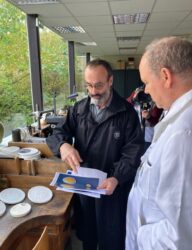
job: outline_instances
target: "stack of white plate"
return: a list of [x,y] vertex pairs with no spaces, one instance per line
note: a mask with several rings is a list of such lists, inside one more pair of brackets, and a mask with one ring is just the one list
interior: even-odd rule
[[3,146],[5,147],[0,147],[0,158],[13,158],[17,156],[18,156],[18,151],[19,153],[20,148],[16,146],[12,146],[8,147],[9,146]]
[[38,149],[34,148],[23,148],[19,150],[18,154],[19,158],[21,158],[25,160],[38,159],[42,158],[41,157],[41,153]]

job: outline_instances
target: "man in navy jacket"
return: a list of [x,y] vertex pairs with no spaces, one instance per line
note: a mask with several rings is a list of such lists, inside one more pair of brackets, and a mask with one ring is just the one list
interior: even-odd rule
[[[107,195],[103,196],[99,199],[79,195],[79,202],[78,213],[77,226],[84,250],[96,250],[98,245],[100,250],[124,250],[125,234],[126,208],[128,194],[134,180],[135,174],[140,161],[143,145],[143,139],[137,114],[131,104],[118,95],[112,88],[113,80],[113,73],[110,64],[103,60],[97,59],[88,63],[85,70],[85,80],[88,93],[88,97],[78,102],[74,105],[73,109],[68,112],[66,120],[63,124],[59,124],[54,130],[53,135],[47,138],[47,143],[55,155],[59,156],[64,161],[75,171],[77,172],[80,165],[101,170],[107,172],[107,178],[98,188],[107,189]],[[74,145],[71,144],[74,139]]]

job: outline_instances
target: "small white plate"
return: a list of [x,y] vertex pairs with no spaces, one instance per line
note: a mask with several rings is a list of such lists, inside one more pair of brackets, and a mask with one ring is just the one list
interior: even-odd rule
[[5,213],[6,209],[6,205],[1,201],[0,202],[0,216],[1,216]]
[[44,186],[35,186],[31,188],[28,192],[28,199],[33,202],[35,203],[39,203],[40,204],[49,202],[52,198],[53,196],[53,192],[48,188]]
[[8,147],[6,146],[2,148],[0,148],[0,157],[5,158],[15,158],[13,157],[17,156],[18,151],[19,153],[20,148],[16,146],[12,146]]
[[20,189],[16,188],[6,188],[8,189],[4,189],[0,194],[0,200],[7,204],[15,204],[20,202],[24,200],[25,196],[25,193]]
[[20,149],[18,153],[19,157],[19,158],[23,158],[25,160],[35,159],[39,159],[41,154],[41,153],[38,149],[34,148],[23,148],[21,149]]
[[41,155],[39,151],[37,154],[29,155],[21,157],[22,156],[19,156],[25,160],[38,159],[42,158],[41,157]]
[[21,148],[18,153],[19,155],[24,156],[31,156],[36,154],[40,151],[38,149],[34,148]]
[[24,203],[20,203],[13,206],[10,210],[10,212],[11,216],[16,217],[22,217],[27,215],[31,210],[31,205],[28,203],[22,202]]

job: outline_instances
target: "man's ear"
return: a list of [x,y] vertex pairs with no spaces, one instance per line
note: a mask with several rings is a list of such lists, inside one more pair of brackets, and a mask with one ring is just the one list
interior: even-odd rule
[[164,87],[167,88],[171,88],[172,84],[172,74],[168,68],[162,68],[160,72],[160,75],[162,80],[164,84]]
[[113,76],[110,76],[109,81],[110,86],[112,86],[113,82]]

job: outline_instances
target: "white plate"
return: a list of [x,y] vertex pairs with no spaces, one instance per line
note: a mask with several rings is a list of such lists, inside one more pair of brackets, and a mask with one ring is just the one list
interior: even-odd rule
[[30,155],[25,156],[21,156],[23,157],[19,156],[22,158],[25,160],[36,159],[40,159],[41,157],[41,155],[39,151],[37,154],[35,154],[28,156]]
[[24,200],[25,196],[25,193],[20,189],[16,188],[6,188],[8,189],[4,189],[0,194],[0,200],[7,204],[15,204],[20,202]]
[[19,147],[15,146],[8,146],[1,149],[1,151],[3,151],[4,153],[4,151],[8,153],[16,153],[21,149]]
[[23,148],[19,150],[18,155],[25,157],[26,156],[30,156],[35,155],[39,153],[39,150],[35,148]]
[[20,203],[13,206],[10,210],[10,212],[11,216],[16,217],[22,217],[28,214],[31,210],[31,205],[28,203],[22,202],[24,203]]
[[6,209],[6,205],[1,201],[0,202],[0,216],[1,216],[5,213]]
[[9,147],[5,146],[7,147],[0,148],[0,157],[13,158],[16,156],[20,149],[20,148],[16,146],[11,146]]
[[41,203],[46,203],[52,199],[53,195],[52,191],[48,188],[44,186],[34,186],[36,187],[32,187],[28,192],[28,199],[33,202],[36,203],[43,204]]

